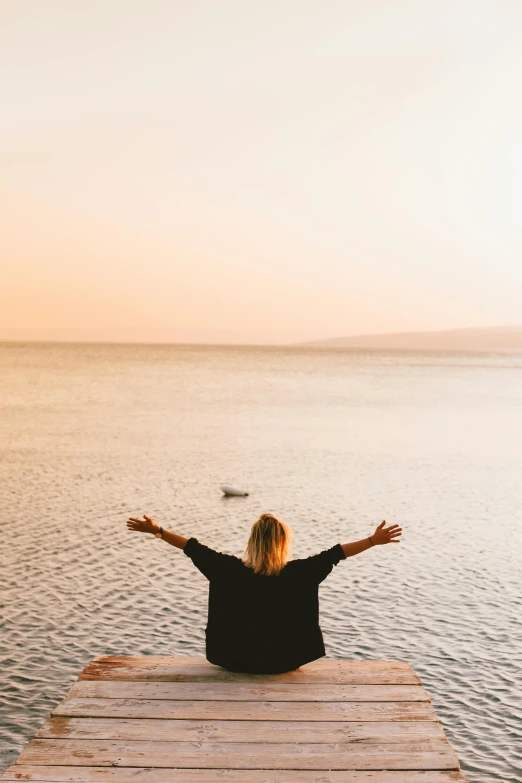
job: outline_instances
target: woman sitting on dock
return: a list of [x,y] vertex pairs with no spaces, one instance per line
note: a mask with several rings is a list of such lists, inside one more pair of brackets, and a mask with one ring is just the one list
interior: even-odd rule
[[386,527],[384,520],[369,537],[352,543],[338,544],[311,557],[288,561],[291,533],[289,527],[271,514],[265,513],[253,525],[243,561],[236,557],[220,553],[202,544],[195,538],[187,538],[159,527],[150,517],[144,515],[144,519],[130,518],[127,522],[128,530],[152,534],[182,550],[209,581],[208,623],[206,630],[206,657],[209,662],[233,671],[256,673],[280,673],[293,670],[326,654],[319,622],[318,586],[341,560],[358,554],[376,545],[399,543],[402,530],[397,524]]

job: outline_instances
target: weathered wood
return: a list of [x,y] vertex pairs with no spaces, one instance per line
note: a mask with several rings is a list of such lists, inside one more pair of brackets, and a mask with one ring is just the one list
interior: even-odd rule
[[28,744],[20,756],[20,763],[36,765],[41,764],[115,766],[137,766],[147,759],[147,765],[154,767],[260,769],[325,770],[329,769],[346,770],[389,770],[458,769],[458,759],[447,741],[434,740],[416,743],[334,743],[330,744],[286,743],[218,743],[203,741],[194,743],[184,742],[118,742],[112,741],[35,739]]
[[275,675],[255,675],[231,672],[211,664],[201,657],[141,656],[103,656],[95,659],[88,664],[80,675],[80,680],[129,680],[176,681],[251,682],[332,683],[361,684],[420,684],[419,678],[408,664],[400,662],[374,661],[341,661],[333,659],[324,659],[305,665],[296,671]]
[[340,661],[325,658],[284,675],[251,675],[228,672],[199,658],[160,656],[117,656],[99,658],[87,665],[80,679],[23,751],[16,764],[1,777],[4,781],[29,780],[39,783],[222,783],[227,780],[231,783],[466,783],[421,681],[408,664],[382,661]]
[[296,684],[277,682],[272,682],[265,685],[259,684],[219,682],[183,682],[85,681],[74,683],[67,696],[77,698],[103,698],[235,701],[325,701],[381,701],[430,701],[429,696],[421,685],[360,685],[338,684],[333,685],[315,684]]
[[[137,666],[144,664],[166,664],[196,666],[204,665],[215,668],[214,664],[210,664],[203,655],[179,655],[152,655],[130,656],[124,655],[96,656],[90,662],[132,660]],[[326,656],[304,665],[313,668],[321,668],[333,666],[341,668],[359,667],[364,668],[379,668],[383,669],[394,668],[411,669],[410,664],[404,661],[377,659],[348,659],[330,658]]]
[[210,740],[214,742],[300,742],[308,743],[361,742],[370,743],[415,742],[445,738],[441,725],[434,721],[339,722],[295,721],[217,721],[85,718],[51,718],[45,722],[37,734],[37,738],[179,741],[193,741]]
[[464,776],[460,772],[452,771],[327,771],[263,770],[201,769],[173,769],[169,768],[48,766],[15,765],[9,768],[0,779],[7,781],[23,780],[38,783],[466,783]]
[[262,701],[258,702],[228,701],[196,701],[109,699],[84,699],[66,698],[52,712],[52,717],[93,717],[179,719],[265,720],[269,721],[292,720],[337,721],[429,720],[436,721],[437,717],[430,702],[298,702]]
[[[90,661],[87,668],[93,665],[102,664],[117,667],[122,665],[137,667],[137,668],[155,666],[188,667],[196,669],[203,668],[214,671],[226,671],[208,662],[204,656],[162,655],[127,656],[123,655],[98,656]],[[329,658],[324,657],[302,666],[301,670],[337,669],[342,670],[358,669],[364,671],[372,670],[391,671],[405,671],[412,672],[413,670],[409,663],[401,661],[346,659]]]

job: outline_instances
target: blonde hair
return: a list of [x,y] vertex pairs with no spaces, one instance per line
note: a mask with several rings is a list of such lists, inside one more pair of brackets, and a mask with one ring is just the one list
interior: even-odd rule
[[266,575],[277,575],[286,564],[289,552],[291,539],[291,532],[290,528],[270,513],[263,513],[254,524],[251,531],[244,557],[245,564],[253,569],[255,573]]

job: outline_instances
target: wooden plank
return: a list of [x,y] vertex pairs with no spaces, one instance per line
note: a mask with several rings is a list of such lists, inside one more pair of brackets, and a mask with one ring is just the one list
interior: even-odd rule
[[151,718],[159,719],[236,720],[360,721],[438,720],[431,702],[285,702],[199,701],[108,699],[84,699],[66,698],[52,712],[53,717]]
[[88,766],[136,766],[145,763],[152,767],[260,769],[319,770],[384,770],[459,769],[457,757],[447,741],[426,741],[415,743],[334,743],[330,744],[278,743],[153,742],[117,742],[113,741],[36,739],[27,744],[18,762],[35,765],[42,764]]
[[454,771],[325,771],[318,772],[312,771],[277,770],[183,769],[128,767],[122,767],[34,766],[18,764],[9,768],[0,779],[7,781],[34,781],[34,783],[467,783],[462,773]]
[[340,722],[294,721],[237,721],[231,720],[213,721],[136,719],[73,718],[51,718],[45,722],[37,734],[37,738],[179,741],[194,741],[207,740],[222,742],[300,742],[309,743],[364,742],[368,743],[415,742],[446,738],[441,725],[433,721]]
[[113,698],[148,699],[242,701],[355,701],[430,701],[429,696],[423,687],[418,685],[354,685],[294,684],[275,682],[264,684],[235,683],[173,682],[95,681],[79,681],[72,686],[67,696],[77,698]]
[[[112,656],[98,656],[91,660],[88,664],[105,664],[117,666],[122,665],[137,667],[155,665],[165,666],[170,665],[198,668],[204,667],[211,670],[222,669],[212,664],[203,656],[164,655],[122,656],[110,655]],[[367,660],[361,659],[340,659],[323,657],[302,666],[301,669],[317,670],[329,668],[371,670],[382,670],[389,671],[393,670],[414,671],[408,662],[393,660],[371,659]]]
[[80,675],[80,680],[133,680],[221,682],[286,682],[305,683],[309,682],[359,684],[420,684],[419,678],[408,664],[400,662],[323,659],[305,665],[296,671],[275,675],[256,675],[231,672],[208,663],[203,657],[161,656],[105,656],[94,659],[86,666]]

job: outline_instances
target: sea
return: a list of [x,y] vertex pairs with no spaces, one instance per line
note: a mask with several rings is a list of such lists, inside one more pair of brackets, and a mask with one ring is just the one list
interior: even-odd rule
[[[522,782],[522,355],[391,352],[282,347],[5,343],[0,345],[0,442],[1,732],[0,769],[12,763],[91,658],[100,655],[203,654],[208,583],[182,552],[153,537],[126,531],[128,516],[151,515],[158,524],[224,552],[242,556],[252,523],[268,510],[292,527],[294,558],[368,536],[382,520],[403,526],[402,544],[376,547],[340,563],[320,588],[321,621],[328,657],[408,661],[421,677],[470,783]],[[219,488],[224,482],[246,490],[249,497],[225,498]]]

